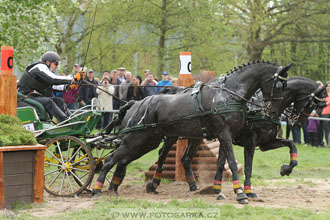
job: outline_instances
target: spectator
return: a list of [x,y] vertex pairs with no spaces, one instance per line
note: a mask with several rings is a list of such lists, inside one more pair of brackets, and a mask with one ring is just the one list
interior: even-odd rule
[[[128,89],[131,84],[131,72],[127,71],[125,74],[126,81],[125,79],[125,81],[121,83],[119,91],[119,97],[121,100],[125,100],[126,102],[127,97],[127,93]],[[123,105],[126,103],[122,102],[121,101],[121,105]]]
[[[318,136],[318,128],[320,125],[320,120],[308,119],[308,130],[309,136],[311,140],[311,145],[314,147],[318,147],[319,143]],[[310,115],[310,117],[318,117],[318,115],[314,109],[313,111]]]
[[118,67],[119,77],[118,75],[118,79],[122,84],[124,82],[126,78],[125,79],[126,69],[124,67],[120,67],[119,69]]
[[[162,81],[159,81],[157,84],[157,86],[172,86],[172,82],[167,78],[169,77],[168,72],[163,72],[162,75]],[[164,88],[162,87],[157,87],[157,92],[159,95],[160,90]]]
[[[330,118],[330,82],[328,82],[328,84],[326,88],[326,92],[325,103],[323,103],[324,109],[323,107],[322,113],[322,117],[325,118]],[[328,148],[329,147],[330,147],[329,139],[330,127],[330,121],[323,121],[323,127],[326,140]]]
[[[75,110],[76,106],[76,98],[78,95],[78,89],[76,88],[72,88],[74,89],[68,89],[65,93],[64,91],[63,97],[64,101],[67,105],[70,110]],[[68,75],[70,75],[71,76],[76,74],[80,71],[80,67],[79,64],[74,64],[73,67],[72,73]]]
[[141,77],[137,75],[138,76],[134,76],[136,77],[138,81],[138,82],[139,87],[142,83],[142,78]]
[[157,93],[157,87],[154,86],[158,85],[154,82],[153,74],[151,73],[149,73],[148,76],[149,77],[142,82],[142,86],[144,86],[143,93],[144,91],[144,96],[147,97],[147,96],[156,95]]
[[114,85],[115,89],[113,100],[113,109],[116,110],[120,108],[120,100],[118,99],[119,97],[119,86],[121,83],[118,79],[118,71],[116,70],[112,70],[110,74],[112,75],[112,78],[110,80],[110,84]]
[[[323,122],[324,121],[320,120],[320,126],[318,128],[318,139],[320,143],[319,144],[322,148],[324,145],[324,140],[323,142],[324,136],[324,131],[323,126],[324,128]],[[322,111],[325,105],[325,102],[324,105],[318,105],[317,109],[316,107],[316,113],[320,116],[318,117],[322,117]],[[319,88],[323,87],[323,83],[320,81],[316,81],[316,83],[318,87]]]
[[172,78],[171,83],[172,81],[172,86],[178,86],[178,78]]
[[[101,109],[101,111],[109,111],[113,110],[113,105],[112,101],[113,99],[111,95],[110,95],[106,93],[114,94],[115,89],[113,85],[110,84],[110,80],[109,76],[104,76],[102,79],[102,85],[99,87],[102,89],[97,88],[96,91],[98,95],[99,105]],[[110,112],[102,112],[102,114],[103,128],[107,126],[109,122],[110,114],[111,116]],[[104,90],[106,91],[101,91]]]
[[142,88],[140,86],[140,81],[138,76],[134,76],[132,79],[132,82],[128,88],[127,95],[126,101],[134,100],[138,100],[136,101],[143,99],[143,97],[144,97]]
[[[83,84],[79,92],[79,102],[81,106],[88,105],[90,105],[93,98],[97,98],[96,87],[91,85],[85,84]],[[89,82],[93,84],[98,85],[98,83],[94,78],[94,74],[93,70],[89,70],[89,71],[86,78],[85,77],[85,81]]]

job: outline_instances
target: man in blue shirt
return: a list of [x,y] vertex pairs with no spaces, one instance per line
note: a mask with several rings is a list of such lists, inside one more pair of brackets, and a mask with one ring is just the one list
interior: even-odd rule
[[[163,72],[162,75],[162,81],[159,81],[157,84],[157,86],[172,86],[172,82],[168,79],[168,72]],[[161,93],[159,92],[165,87],[158,87],[157,90],[157,94]]]

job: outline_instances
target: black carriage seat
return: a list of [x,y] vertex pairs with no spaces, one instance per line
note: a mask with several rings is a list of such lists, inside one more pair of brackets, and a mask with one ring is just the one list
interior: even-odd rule
[[19,92],[17,92],[17,106],[18,110],[20,108],[27,107],[31,107],[35,110],[36,110],[38,118],[41,120],[39,121],[47,121],[49,118],[45,109],[43,105],[39,102],[35,100],[28,98],[23,94]]

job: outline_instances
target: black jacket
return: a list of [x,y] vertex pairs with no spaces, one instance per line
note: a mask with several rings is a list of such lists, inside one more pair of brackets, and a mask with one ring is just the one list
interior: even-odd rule
[[[83,84],[80,89],[79,94],[79,101],[84,101],[87,105],[91,104],[91,100],[96,97],[97,97],[96,89],[97,88],[91,85]],[[91,80],[90,81],[88,77],[86,77],[85,80],[96,85],[98,85],[98,83],[94,78]]]
[[26,95],[34,93],[42,96],[51,97],[53,96],[53,92],[52,85],[59,85],[70,84],[72,77],[70,76],[59,76],[50,71],[46,64],[41,62],[37,62],[28,66],[24,72],[18,84],[18,91]]

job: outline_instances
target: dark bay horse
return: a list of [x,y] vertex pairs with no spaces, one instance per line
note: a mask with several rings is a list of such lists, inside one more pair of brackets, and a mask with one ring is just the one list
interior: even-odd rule
[[255,93],[258,88],[261,88],[268,106],[267,111],[270,116],[275,116],[278,111],[280,101],[282,100],[282,91],[286,83],[287,72],[290,68],[291,64],[285,67],[280,67],[270,63],[261,62],[256,62],[236,69],[230,75],[226,77],[201,86],[191,93],[186,93],[171,95],[157,95],[148,97],[142,100],[123,107],[124,112],[121,110],[119,123],[121,121],[120,136],[121,142],[119,147],[115,150],[113,154],[107,158],[95,185],[92,194],[96,196],[100,195],[101,191],[106,175],[113,166],[117,163],[117,166],[110,185],[111,189],[116,192],[125,175],[126,167],[130,162],[137,159],[148,152],[158,147],[163,137],[166,137],[166,143],[171,146],[176,140],[178,136],[188,138],[200,139],[205,137],[218,138],[222,144],[226,157],[229,162],[229,166],[233,174],[234,190],[237,195],[237,200],[243,200],[247,198],[240,185],[237,170],[237,166],[233,152],[232,145],[232,135],[238,132],[244,124],[246,115],[246,102]]
[[[251,192],[251,180],[253,155],[255,147],[260,146],[261,151],[265,151],[279,148],[284,146],[288,146],[290,150],[290,164],[281,166],[281,175],[289,175],[292,171],[293,167],[297,165],[297,148],[291,140],[276,138],[279,127],[279,121],[256,112],[252,112],[248,114],[248,118],[241,131],[234,135],[233,140],[234,143],[244,147],[245,159],[245,173],[244,192],[251,198],[255,198],[258,196]],[[283,100],[279,109],[278,116],[283,112],[285,108],[294,102],[294,111],[297,116],[295,123],[301,125],[306,121],[310,113],[322,99],[318,98],[327,86],[317,89],[316,83],[309,79],[300,77],[295,77],[288,80],[287,87],[284,91],[283,96]],[[190,190],[193,191],[198,189],[191,167],[192,159],[200,144],[201,139],[189,139],[189,144],[182,158],[182,162],[184,166]],[[155,192],[156,188],[160,183],[160,174],[162,171],[162,166],[171,147],[165,141],[164,145],[159,154],[158,166],[152,181],[147,184],[147,192]],[[220,149],[218,170],[215,180],[214,191],[217,193],[221,193],[221,186],[223,167],[226,159],[224,154]],[[224,195],[219,195],[217,199],[224,199]]]

